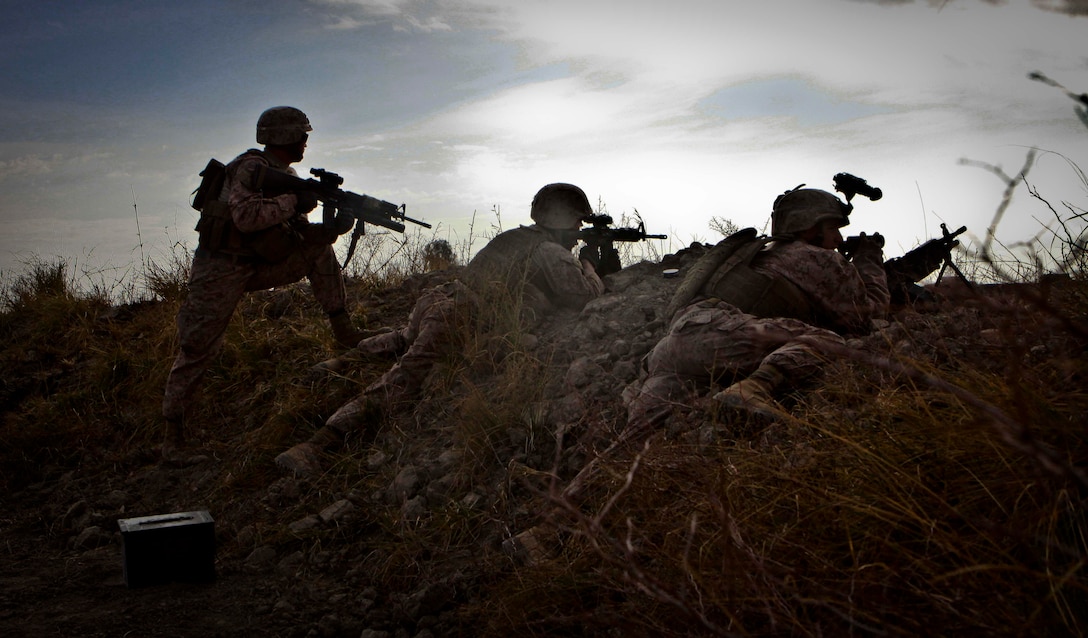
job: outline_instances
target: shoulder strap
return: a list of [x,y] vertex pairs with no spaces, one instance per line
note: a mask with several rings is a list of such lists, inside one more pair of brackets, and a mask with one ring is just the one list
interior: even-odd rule
[[[754,228],[745,228],[723,239],[697,261],[690,269],[676,290],[666,309],[665,320],[670,321],[677,312],[692,301],[696,296],[701,294],[707,284],[723,264],[739,252],[738,261],[743,261],[745,254],[752,253],[745,258],[750,260],[766,242],[766,238],[760,238]],[[742,248],[754,246],[754,250],[739,250]]]
[[752,239],[736,248],[729,256],[712,274],[705,283],[703,288],[704,292],[717,289],[718,285],[740,266],[749,266],[755,258],[772,239],[768,237],[764,236]]
[[736,251],[726,263],[716,271],[702,291],[705,296],[718,298],[734,306],[745,313],[760,317],[789,317],[809,322],[813,321],[813,310],[804,293],[794,284],[782,276],[757,271],[752,265],[770,238],[761,238],[751,245],[747,245]]

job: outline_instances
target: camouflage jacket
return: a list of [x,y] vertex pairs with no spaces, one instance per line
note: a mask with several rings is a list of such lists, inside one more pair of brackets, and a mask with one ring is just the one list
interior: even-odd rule
[[782,277],[800,289],[813,308],[815,325],[843,333],[868,333],[872,319],[882,316],[889,310],[890,295],[881,255],[877,252],[857,255],[853,261],[847,261],[840,253],[801,242],[774,242],[752,262],[752,269],[768,275]]
[[252,190],[249,186],[253,172],[260,163],[293,175],[298,175],[293,168],[278,161],[274,156],[256,149],[251,149],[232,160],[227,166],[227,175],[224,187],[232,220],[237,230],[243,233],[251,233],[270,228],[295,217],[297,199],[294,194],[288,193],[269,198],[264,197],[261,192]]
[[570,250],[555,242],[550,234],[539,226],[524,226],[501,233],[490,241],[469,263],[460,277],[473,291],[484,292],[500,283],[507,294],[521,297],[522,302],[538,314],[545,314],[557,308],[580,309],[590,300],[602,295],[604,286],[597,274],[585,274],[579,261]]

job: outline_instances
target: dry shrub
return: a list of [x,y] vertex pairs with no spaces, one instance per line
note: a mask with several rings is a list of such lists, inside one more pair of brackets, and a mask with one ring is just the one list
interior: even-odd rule
[[0,300],[7,312],[18,313],[34,303],[46,300],[69,299],[74,296],[73,283],[69,275],[68,263],[63,260],[47,262],[35,258],[26,264],[27,272],[19,274],[4,286]]
[[[535,407],[552,392],[565,362],[534,341],[518,299],[497,297],[482,305],[483,314],[457,322],[456,348],[438,366],[417,406],[386,420],[380,441],[352,441],[323,475],[304,482],[286,480],[271,462],[275,454],[309,436],[331,413],[384,371],[390,362],[367,363],[342,375],[312,380],[307,368],[330,354],[328,325],[304,283],[246,296],[231,322],[224,350],[210,369],[193,415],[194,429],[222,472],[194,473],[175,498],[208,506],[223,523],[222,561],[242,561],[253,545],[236,542],[230,525],[253,524],[255,536],[281,553],[329,554],[331,564],[351,565],[332,579],[395,593],[455,572],[465,573],[466,599],[457,610],[474,635],[803,635],[894,634],[1078,635],[1086,632],[1084,469],[1088,462],[1083,318],[1088,312],[1082,279],[1026,290],[1039,298],[964,297],[932,314],[904,313],[876,339],[835,357],[822,384],[790,402],[793,417],[785,423],[723,438],[712,433],[740,425],[707,418],[675,440],[655,440],[647,449],[608,459],[585,503],[547,501],[548,476],[537,476],[540,494],[510,480],[516,461],[549,468],[556,434]],[[0,327],[5,340],[0,443],[4,491],[75,470],[114,476],[154,462],[142,452],[157,443],[160,393],[176,349],[173,322],[187,275],[179,263],[150,283],[157,300],[113,307],[73,291],[62,266],[34,269],[7,292]],[[434,501],[418,519],[405,516],[404,503],[381,496],[404,464],[437,457],[450,449],[462,453],[458,466],[434,486]],[[562,545],[552,561],[517,567],[499,550],[500,540],[558,505]],[[359,513],[355,521],[297,533],[286,526],[342,498],[355,499]],[[415,267],[376,268],[376,260],[351,282],[354,291],[396,291]],[[422,238],[399,252],[426,263],[427,243]],[[349,603],[321,601],[318,613],[344,612]],[[491,499],[474,508],[462,499],[468,491]]]
[[188,252],[173,251],[169,257],[168,261],[165,265],[154,262],[148,262],[143,275],[147,290],[153,298],[180,304],[188,292],[188,284],[192,263],[192,255]]
[[[899,635],[978,633],[993,635],[1081,635],[1088,629],[1088,584],[1084,574],[1088,545],[1083,469],[1088,463],[1084,343],[1029,302],[996,305],[980,297],[977,312],[943,313],[943,322],[916,315],[884,332],[902,337],[882,344],[878,338],[836,354],[820,387],[796,398],[792,418],[751,436],[709,437],[716,427],[738,432],[739,423],[712,424],[677,441],[655,440],[635,456],[608,458],[588,501],[579,506],[559,499],[559,522],[570,538],[554,561],[525,570],[495,586],[488,611],[495,616],[492,635],[541,623],[557,609],[578,610],[574,618],[555,613],[547,625],[594,634],[618,627],[629,635],[844,635],[857,632]],[[562,565],[597,578],[577,585],[555,573]],[[1083,316],[1088,307],[1065,307]]]

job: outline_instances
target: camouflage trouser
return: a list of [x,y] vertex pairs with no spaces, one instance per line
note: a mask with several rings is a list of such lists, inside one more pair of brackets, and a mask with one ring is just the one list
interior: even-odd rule
[[413,397],[438,360],[448,352],[453,343],[459,319],[465,319],[473,308],[472,295],[459,280],[424,290],[409,315],[407,325],[398,330],[373,336],[360,342],[358,349],[369,354],[390,353],[401,354],[399,360],[379,379],[365,389],[363,395],[371,395],[386,401],[395,401]]
[[290,284],[308,277],[315,298],[327,314],[345,310],[346,296],[344,282],[332,247],[326,244],[306,243],[284,261],[276,264],[246,262],[240,263],[198,251],[192,263],[188,294],[177,315],[179,350],[167,380],[163,401],[163,416],[170,420],[182,419],[187,404],[196,390],[205,371],[221,347],[224,335],[236,307],[244,293]]
[[706,386],[712,381],[747,375],[765,363],[776,367],[790,383],[798,383],[817,375],[822,368],[819,352],[821,344],[843,345],[846,341],[837,333],[788,318],[758,318],[741,312],[731,305],[717,300],[706,300],[687,307],[677,315],[665,336],[648,355],[646,361],[647,375],[635,392],[626,397],[628,412],[627,430],[633,434],[650,432],[669,416],[674,402],[683,398],[686,388],[695,385]]

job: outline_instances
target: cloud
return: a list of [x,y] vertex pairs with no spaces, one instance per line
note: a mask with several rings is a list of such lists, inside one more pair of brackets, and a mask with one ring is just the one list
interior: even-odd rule
[[[1053,134],[1054,115],[1046,115],[1046,91],[1033,91],[1022,68],[1026,58],[1084,75],[1074,45],[1081,21],[1023,6],[953,3],[941,8],[924,3],[800,3],[777,1],[740,4],[678,0],[663,11],[659,2],[573,2],[519,3],[483,0],[457,5],[462,16],[475,10],[479,27],[519,49],[522,68],[541,70],[518,83],[456,103],[422,120],[390,131],[382,143],[402,160],[383,169],[382,183],[425,183],[446,210],[486,210],[499,205],[507,221],[525,213],[528,197],[547,181],[570,181],[603,198],[613,212],[642,211],[650,225],[677,238],[707,237],[705,219],[717,215],[759,227],[775,194],[802,181],[827,189],[834,171],[855,172],[881,186],[889,196],[857,221],[881,229],[894,245],[908,248],[934,228],[933,214],[947,214],[950,222],[984,228],[996,187],[955,164],[963,155],[1016,164],[1027,145],[1064,142]],[[1034,221],[1009,218],[1009,233],[1019,239]],[[1053,111],[1070,120],[1070,133],[1078,124],[1061,101]]]
[[353,17],[344,15],[329,16],[332,22],[325,27],[331,30],[346,30],[344,31],[356,30],[374,23],[371,21],[363,21]]
[[57,156],[46,158],[35,155],[28,155],[7,160],[0,160],[0,179],[7,178],[21,178],[26,176],[47,174],[53,171],[53,166],[61,159]]
[[[1083,151],[1066,149],[1086,134],[1061,92],[1026,79],[1027,72],[1039,69],[1081,93],[1088,85],[1079,2],[988,3],[983,0],[855,1],[764,0],[744,3],[715,0],[546,0],[310,0],[230,4],[241,14],[180,49],[168,59],[186,61],[198,49],[206,60],[182,73],[152,54],[170,38],[140,37],[134,50],[108,41],[110,51],[144,72],[132,77],[98,64],[108,82],[139,80],[142,91],[100,82],[94,74],[63,83],[73,72],[70,51],[107,40],[96,34],[35,49],[54,56],[20,66],[28,77],[58,91],[42,97],[17,94],[0,99],[2,220],[74,213],[103,220],[130,216],[137,196],[141,215],[177,213],[183,233],[193,226],[186,198],[209,155],[225,160],[252,142],[252,119],[269,104],[293,103],[310,112],[318,129],[303,169],[325,165],[345,176],[347,188],[409,204],[420,217],[448,226],[499,205],[506,225],[526,220],[530,196],[547,181],[574,181],[617,214],[639,208],[652,230],[682,239],[706,231],[706,218],[718,215],[759,226],[774,195],[802,181],[826,188],[834,171],[854,172],[885,189],[886,199],[873,207],[883,218],[856,216],[878,227],[922,219],[902,230],[900,243],[931,235],[923,220],[934,211],[946,212],[956,226],[989,211],[1000,185],[955,164],[963,156],[1016,168],[1027,145],[1046,146],[1080,161]],[[90,15],[114,32],[132,30],[120,3]],[[920,215],[885,212],[912,208],[915,194],[924,192],[926,209]],[[222,35],[237,22],[260,26],[235,38]],[[218,3],[197,3],[207,13],[221,11]],[[269,40],[285,44],[269,52]],[[179,24],[176,33],[195,32]]]
[[320,8],[330,21],[326,28],[338,30],[353,30],[384,22],[391,22],[395,30],[427,33],[445,31],[451,31],[452,27],[440,16],[439,3],[429,0],[310,0],[311,4]]
[[1044,10],[1067,14],[1073,16],[1088,16],[1088,0],[1032,0],[1032,4]]

